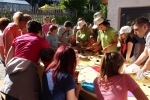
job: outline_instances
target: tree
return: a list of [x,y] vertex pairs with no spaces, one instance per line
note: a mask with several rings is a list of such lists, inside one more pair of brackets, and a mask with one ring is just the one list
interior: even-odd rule
[[87,0],[60,0],[60,4],[61,8],[66,10],[67,9],[68,9],[72,12],[76,12],[76,16],[77,15],[84,12],[87,2]]
[[101,8],[100,12],[101,12],[104,18],[107,18],[107,6],[103,4],[100,4],[100,8]]
[[100,5],[101,4],[101,0],[87,0],[87,7],[90,11],[93,10],[99,10],[100,8],[99,4]]

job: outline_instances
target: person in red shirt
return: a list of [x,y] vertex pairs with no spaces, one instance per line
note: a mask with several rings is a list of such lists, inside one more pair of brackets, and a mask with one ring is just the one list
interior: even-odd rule
[[28,15],[27,17],[27,14],[23,14],[22,12],[16,12],[15,14],[14,12],[13,19],[14,22],[8,24],[8,25],[3,32],[3,38],[4,52],[4,57],[6,57],[9,49],[10,49],[12,42],[15,38],[21,35],[22,33],[23,31],[23,33],[26,32],[26,25],[27,21],[31,19],[32,18]]
[[38,62],[40,57],[40,53],[46,48],[50,48],[50,46],[46,39],[44,37],[43,39],[42,26],[39,22],[30,20],[27,24],[28,34],[22,35],[14,39],[11,46],[7,56],[6,59],[6,72],[7,74],[5,78],[3,87],[1,89],[1,93],[2,91],[5,95],[6,94],[6,100],[7,100],[7,98],[10,98],[14,100],[39,100],[40,96],[41,88],[39,77],[37,72]]

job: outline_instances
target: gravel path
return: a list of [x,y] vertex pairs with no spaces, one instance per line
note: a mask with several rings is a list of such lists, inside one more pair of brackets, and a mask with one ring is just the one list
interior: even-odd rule
[[5,76],[5,68],[1,62],[0,64],[0,80],[3,80]]

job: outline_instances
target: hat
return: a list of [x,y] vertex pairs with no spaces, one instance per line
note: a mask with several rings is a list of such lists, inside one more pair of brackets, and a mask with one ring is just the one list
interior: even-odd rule
[[82,20],[78,22],[77,25],[77,29],[81,29],[84,25],[88,25],[87,24],[84,20]]
[[99,18],[94,19],[94,26],[91,28],[96,29],[99,25],[100,24],[104,21],[104,19],[99,17]]
[[125,26],[121,27],[121,28],[119,32],[119,34],[127,33],[131,33],[132,29],[130,26]]
[[94,19],[101,17],[99,18],[103,17],[101,13],[102,12],[97,12],[93,15]]

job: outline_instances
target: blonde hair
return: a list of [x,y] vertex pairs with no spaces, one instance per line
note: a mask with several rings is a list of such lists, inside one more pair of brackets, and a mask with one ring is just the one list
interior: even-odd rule
[[14,13],[13,17],[14,23],[18,25],[21,20],[22,22],[23,18],[23,13],[19,11],[15,13]]
[[51,22],[56,21],[56,20],[57,19],[53,18],[52,17]]
[[32,17],[28,14],[23,14],[23,13],[19,11],[15,13],[14,12],[13,19],[15,24],[19,25],[19,22],[24,21],[25,22],[29,22],[27,21],[32,20]]

